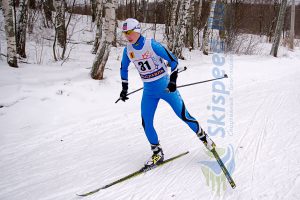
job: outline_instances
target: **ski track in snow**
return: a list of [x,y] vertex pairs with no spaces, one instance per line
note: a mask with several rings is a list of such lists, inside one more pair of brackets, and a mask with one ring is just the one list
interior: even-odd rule
[[[245,131],[240,138],[238,142],[238,146],[236,149],[236,156],[240,156],[241,150],[245,151],[244,156],[248,155],[246,159],[239,167],[241,170],[249,165],[248,161],[252,160],[251,167],[251,187],[246,189],[250,192],[252,199],[280,199],[278,193],[280,191],[272,191],[266,190],[265,194],[259,194],[257,188],[258,186],[265,187],[264,182],[258,175],[261,166],[263,162],[269,162],[262,159],[266,153],[270,150],[264,147],[269,145],[270,137],[275,138],[270,143],[280,143],[281,145],[277,150],[284,148],[291,149],[291,138],[280,142],[281,138],[278,138],[278,134],[291,134],[296,136],[297,132],[295,128],[293,132],[284,131],[280,132],[278,130],[284,130],[285,124],[278,121],[274,122],[274,117],[280,115],[284,109],[288,110],[296,114],[296,119],[300,118],[297,107],[296,110],[292,110],[285,106],[292,104],[291,103],[294,99],[299,99],[299,90],[297,91],[286,91],[286,88],[295,87],[295,83],[291,80],[286,81],[287,80],[279,78],[278,80],[271,81],[264,86],[265,90],[271,90],[271,92],[266,91],[264,96],[259,94],[261,90],[254,94],[261,98],[257,98],[258,101],[255,109],[251,108],[254,111],[250,119]],[[284,85],[288,85],[290,87],[280,87],[280,82],[285,81]],[[287,161],[293,156],[288,153],[286,155]],[[277,166],[273,163],[270,168],[279,168],[282,166]],[[289,181],[289,185],[295,185],[295,183]],[[299,170],[295,172],[297,177],[299,174]],[[296,92],[296,98],[294,98],[294,92]],[[275,92],[274,87],[279,89]],[[298,101],[294,101],[295,104]],[[244,147],[243,144],[247,144]],[[284,167],[286,165],[282,163]]]

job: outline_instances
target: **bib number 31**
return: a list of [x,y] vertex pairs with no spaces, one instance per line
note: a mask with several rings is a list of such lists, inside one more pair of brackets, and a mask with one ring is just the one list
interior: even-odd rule
[[138,61],[138,64],[140,68],[141,71],[151,70],[151,67],[149,63],[147,62],[149,61],[142,62],[144,61],[140,61],[139,63]]

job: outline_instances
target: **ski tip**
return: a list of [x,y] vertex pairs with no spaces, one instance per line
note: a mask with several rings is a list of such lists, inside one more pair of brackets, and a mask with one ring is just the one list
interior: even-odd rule
[[233,182],[230,183],[230,184],[233,190],[234,189],[236,188],[236,184]]
[[93,192],[88,192],[90,193],[80,194],[76,194],[76,196],[83,197],[89,196],[90,195],[95,193]]

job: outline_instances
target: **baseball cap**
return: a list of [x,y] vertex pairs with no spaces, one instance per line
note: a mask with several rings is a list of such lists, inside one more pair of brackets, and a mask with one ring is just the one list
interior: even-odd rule
[[141,28],[140,24],[136,19],[132,18],[130,18],[126,19],[123,23],[122,30],[124,32],[131,30],[135,31],[133,32],[141,33]]

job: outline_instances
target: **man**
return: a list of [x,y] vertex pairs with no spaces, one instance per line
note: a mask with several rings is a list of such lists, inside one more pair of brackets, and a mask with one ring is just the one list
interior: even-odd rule
[[[128,41],[129,42],[125,48],[124,48],[120,71],[122,82],[122,90],[120,94],[120,99],[125,102],[129,98],[127,97],[128,89],[128,67],[131,61],[133,62],[139,73],[141,78],[144,83],[143,94],[141,104],[141,109],[142,123],[145,133],[150,144],[153,154],[149,160],[145,164],[146,166],[150,166],[158,164],[162,162],[164,158],[163,151],[159,143],[158,137],[153,125],[153,120],[156,108],[160,99],[165,100],[172,108],[178,117],[182,119],[197,135],[199,138],[209,150],[215,149],[215,144],[208,136],[199,125],[199,124],[189,113],[186,108],[178,90],[176,88],[176,83],[178,71],[177,67],[178,61],[174,55],[159,43],[153,39],[147,39],[141,35],[141,27],[139,23],[136,19],[130,18],[123,22],[123,33]],[[169,76],[167,71],[167,67],[163,60],[167,61],[171,68],[171,75]]]

